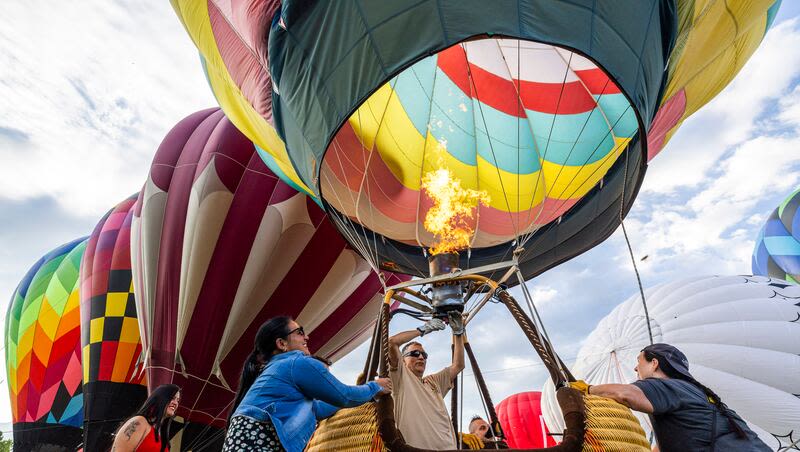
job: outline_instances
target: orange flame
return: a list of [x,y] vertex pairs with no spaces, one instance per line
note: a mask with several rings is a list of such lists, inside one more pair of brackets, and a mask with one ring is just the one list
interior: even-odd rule
[[429,250],[432,255],[458,251],[468,248],[473,231],[468,221],[473,218],[478,203],[488,204],[491,200],[487,192],[463,188],[460,180],[454,177],[450,170],[446,168],[441,168],[425,174],[422,181],[422,187],[435,204],[428,210],[423,226],[438,239]]

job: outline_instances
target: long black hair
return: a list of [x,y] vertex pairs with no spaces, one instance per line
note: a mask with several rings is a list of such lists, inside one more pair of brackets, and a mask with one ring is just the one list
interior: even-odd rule
[[658,359],[658,366],[669,378],[683,380],[701,389],[705,394],[709,402],[716,406],[723,415],[727,418],[731,428],[736,433],[739,438],[747,438],[747,434],[736,421],[733,414],[734,413],[721,399],[714,391],[702,384],[692,377],[679,372],[670,364],[668,360],[656,353],[646,350],[642,350],[645,358],[649,363],[654,359]]
[[276,350],[276,340],[287,337],[289,333],[289,324],[293,319],[288,316],[278,316],[270,319],[262,324],[257,333],[255,339],[254,348],[246,360],[243,367],[236,396],[228,417],[229,422],[233,414],[267,362],[268,362]]
[[157,386],[137,411],[132,417],[143,416],[155,432],[155,438],[161,445],[161,451],[163,452],[168,446],[170,438],[170,429],[172,418],[165,415],[166,409],[174,397],[180,390],[179,386],[172,384],[166,384]]

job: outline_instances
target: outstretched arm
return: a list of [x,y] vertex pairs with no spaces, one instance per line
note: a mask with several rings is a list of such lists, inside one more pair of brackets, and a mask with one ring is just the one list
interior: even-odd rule
[[461,371],[465,368],[464,351],[464,338],[463,334],[461,335],[453,335],[454,346],[453,359],[451,366],[448,367],[451,379],[455,379]]
[[595,395],[612,399],[637,411],[650,414],[654,411],[653,405],[640,388],[632,384],[604,384],[600,385],[593,385],[588,388],[588,394]]
[[[309,357],[303,357],[293,361],[291,374],[293,380],[303,394],[310,399],[315,399],[337,407],[354,407],[369,401],[377,394],[382,391],[382,386],[377,382],[373,381],[363,385],[349,386],[339,381],[318,361]],[[322,413],[327,410],[320,406],[316,408]],[[390,384],[386,383],[391,388]]]

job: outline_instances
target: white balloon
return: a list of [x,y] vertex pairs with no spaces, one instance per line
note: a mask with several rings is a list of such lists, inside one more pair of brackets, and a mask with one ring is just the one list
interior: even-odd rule
[[[800,439],[800,287],[781,280],[758,276],[707,276],[686,279],[653,287],[645,291],[654,343],[673,344],[688,356],[692,376],[716,392],[726,404],[737,412],[767,444],[774,448],[786,447]],[[585,341],[572,368],[573,374],[591,384],[614,383],[629,383],[636,380],[635,366],[638,352],[650,342],[641,297],[637,294],[618,306],[601,321]],[[553,382],[547,381],[542,390],[542,412],[550,432],[559,432],[564,430],[563,417],[555,400]],[[649,438],[651,430],[648,416],[635,412]]]

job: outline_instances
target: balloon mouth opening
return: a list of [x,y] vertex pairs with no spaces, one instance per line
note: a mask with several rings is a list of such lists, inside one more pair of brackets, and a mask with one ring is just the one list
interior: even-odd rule
[[446,168],[465,190],[485,193],[484,202],[472,202],[473,215],[463,217],[467,247],[447,248],[443,252],[488,248],[514,242],[563,217],[591,189],[599,185],[634,137],[641,135],[637,110],[599,64],[577,52],[563,47],[515,38],[477,37],[454,45],[414,63],[374,91],[348,118],[330,141],[319,170],[319,188],[325,204],[340,215],[348,229],[373,232],[396,243],[429,249],[437,247],[437,236],[424,227],[424,220],[436,202],[423,185],[426,175]]

